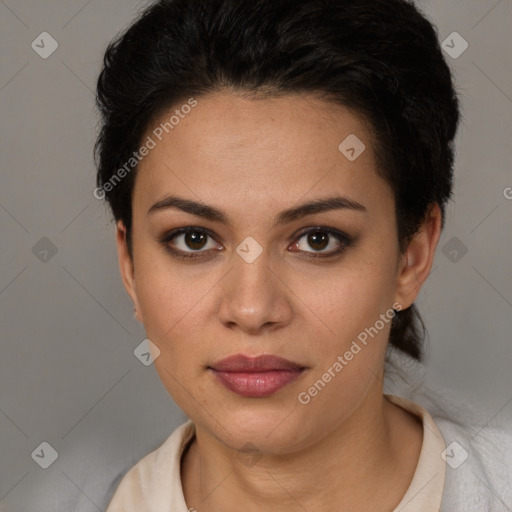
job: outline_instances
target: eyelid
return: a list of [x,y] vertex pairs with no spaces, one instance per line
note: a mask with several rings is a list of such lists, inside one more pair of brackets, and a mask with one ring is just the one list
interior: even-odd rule
[[215,239],[215,237],[211,231],[205,228],[200,227],[191,225],[192,226],[186,226],[179,228],[174,229],[164,233],[160,238],[160,241],[163,243],[168,241],[174,238],[179,235],[184,234],[191,232],[198,232],[209,236]]

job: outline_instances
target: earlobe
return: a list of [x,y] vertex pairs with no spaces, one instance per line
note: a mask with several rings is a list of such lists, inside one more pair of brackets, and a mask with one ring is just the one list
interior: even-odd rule
[[418,231],[410,241],[406,250],[402,256],[402,260],[398,277],[398,283],[395,300],[402,305],[402,309],[408,308],[414,301],[427,278],[431,270],[435,252],[440,237],[442,221],[442,216],[440,208],[437,203],[433,203],[426,214],[425,219]]
[[124,286],[134,305],[134,315],[137,320],[142,323],[142,320],[136,292],[134,267],[133,260],[129,252],[127,244],[126,229],[122,221],[118,221],[116,227],[116,242],[118,254],[118,262],[121,275]]

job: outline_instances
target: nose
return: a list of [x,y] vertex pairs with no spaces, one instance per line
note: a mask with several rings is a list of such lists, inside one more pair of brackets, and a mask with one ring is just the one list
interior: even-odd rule
[[266,333],[286,325],[291,321],[293,314],[290,289],[287,285],[285,276],[279,270],[279,265],[272,265],[266,252],[265,251],[254,261],[249,263],[237,254],[233,254],[233,267],[222,282],[219,292],[220,304],[218,311],[218,318],[227,328],[238,329],[248,334],[255,334]]

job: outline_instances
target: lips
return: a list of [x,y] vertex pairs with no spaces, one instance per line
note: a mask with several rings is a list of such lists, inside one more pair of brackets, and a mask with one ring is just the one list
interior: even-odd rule
[[299,377],[306,368],[292,361],[273,355],[263,355],[253,358],[239,354],[225,358],[209,367],[219,382],[234,393],[245,397],[260,398],[270,396]]
[[211,368],[218,371],[231,372],[260,372],[280,370],[299,370],[303,367],[297,363],[288,360],[274,355],[263,355],[253,358],[239,354],[227,357],[211,366]]

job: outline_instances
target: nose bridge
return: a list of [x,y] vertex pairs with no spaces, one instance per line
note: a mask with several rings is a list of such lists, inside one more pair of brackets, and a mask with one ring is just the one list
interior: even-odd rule
[[260,250],[252,245],[250,241],[241,244],[237,249],[237,254],[234,258],[234,267],[232,275],[234,290],[234,296],[240,304],[249,309],[260,308],[273,297],[275,284],[272,278],[272,274],[269,268],[270,263],[269,252],[266,250]]
[[236,252],[233,256],[233,267],[231,272],[226,276],[228,281],[224,285],[219,313],[220,319],[223,323],[236,324],[243,329],[254,331],[269,323],[275,324],[285,322],[290,316],[292,310],[285,292],[286,288],[280,285],[274,271],[271,267],[270,254],[260,246],[255,244],[253,240],[246,240],[239,245]]

